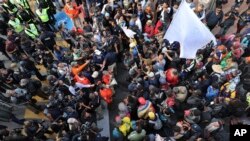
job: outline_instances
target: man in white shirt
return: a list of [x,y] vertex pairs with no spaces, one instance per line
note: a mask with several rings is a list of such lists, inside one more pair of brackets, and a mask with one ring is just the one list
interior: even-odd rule
[[101,12],[104,16],[106,12],[106,7],[109,6],[113,9],[112,10],[114,9],[114,5],[113,1],[115,0],[108,0],[107,4],[104,4]]
[[206,14],[205,15],[205,10],[204,5],[200,4],[199,4],[194,8],[193,9],[195,13],[202,22],[205,18]]
[[161,16],[160,20],[164,23],[169,22],[167,20],[170,18],[166,16],[171,16],[167,14],[170,14],[171,10],[171,8],[167,5],[169,4],[165,3],[160,7],[157,9],[161,10],[161,13],[160,18]]
[[94,87],[94,84],[85,85],[81,83],[77,82],[76,83],[70,86],[68,86],[68,88],[72,95],[76,95],[78,91],[78,88],[79,90],[83,88],[87,88]]
[[142,33],[142,24],[140,19],[137,15],[133,15],[132,17],[135,22],[135,24]]

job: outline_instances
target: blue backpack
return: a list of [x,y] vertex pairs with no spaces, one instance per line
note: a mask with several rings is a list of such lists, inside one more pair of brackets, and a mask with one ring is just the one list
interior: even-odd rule
[[250,33],[248,34],[243,38],[241,42],[241,46],[244,48],[250,47]]

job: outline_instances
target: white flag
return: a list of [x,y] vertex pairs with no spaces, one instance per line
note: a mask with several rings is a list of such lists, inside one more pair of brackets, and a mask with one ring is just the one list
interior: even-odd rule
[[146,6],[146,0],[142,0],[141,3],[143,11],[144,10]]
[[177,41],[179,42],[181,47],[180,50],[180,58],[195,59],[197,50],[203,47],[212,41],[213,41],[216,46],[216,40],[214,36],[206,26],[201,22],[197,16],[193,11],[188,5],[185,0],[183,0],[178,9],[163,39],[167,39],[171,42]]
[[121,27],[123,31],[128,38],[134,38],[134,35],[137,33],[133,31],[132,30],[127,28],[128,27]]

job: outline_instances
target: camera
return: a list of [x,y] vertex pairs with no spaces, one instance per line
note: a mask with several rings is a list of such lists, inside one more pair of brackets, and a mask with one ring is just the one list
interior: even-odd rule
[[81,130],[82,131],[85,133],[87,133],[91,128],[91,123],[89,122],[85,122],[83,125],[82,123]]

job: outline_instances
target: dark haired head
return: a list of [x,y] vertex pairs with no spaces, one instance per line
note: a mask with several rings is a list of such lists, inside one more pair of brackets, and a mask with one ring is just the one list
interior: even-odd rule
[[219,6],[216,6],[217,9],[222,9],[222,5],[217,5]]
[[178,126],[174,126],[173,129],[174,132],[180,132],[181,130],[182,129]]

